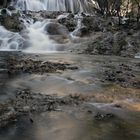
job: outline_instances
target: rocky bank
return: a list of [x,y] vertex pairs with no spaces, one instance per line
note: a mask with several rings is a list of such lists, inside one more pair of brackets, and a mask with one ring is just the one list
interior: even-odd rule
[[[14,32],[19,32],[23,37],[24,39],[24,33],[26,30],[25,24],[24,22],[28,23],[28,22],[32,21],[33,23],[37,21],[41,21],[45,19],[48,19],[53,21],[51,25],[51,22],[47,31],[49,34],[51,39],[54,39],[60,43],[64,41],[58,41],[61,40],[57,37],[59,36],[63,36],[63,39],[69,38],[69,34],[71,34],[75,37],[81,38],[82,42],[83,43],[78,43],[71,46],[69,46],[69,50],[74,51],[72,52],[94,55],[100,54],[101,55],[114,55],[128,57],[134,57],[139,51],[140,53],[140,39],[139,41],[140,35],[140,29],[139,24],[134,21],[129,22],[129,24],[127,20],[122,19],[122,23],[120,26],[118,23],[118,19],[114,17],[104,17],[96,13],[97,14],[87,15],[82,13],[81,15],[75,15],[71,13],[57,12],[48,12],[44,11],[34,12],[29,11],[23,12],[20,11],[12,12],[12,10],[10,16],[9,13],[7,9],[3,9],[1,12],[0,19],[0,23],[7,29]],[[56,31],[54,34],[54,26]],[[53,38],[52,35],[56,35]],[[70,39],[73,43],[73,38],[72,40]],[[95,35],[98,34],[98,36]]]
[[[131,22],[128,26],[127,21],[118,26],[118,21],[116,18],[104,17],[98,14],[88,15],[82,13],[79,15],[75,15],[71,13],[57,12],[46,12],[42,11],[36,12],[26,11],[20,12],[11,7],[9,10],[5,9],[1,10],[0,20],[0,24],[10,31],[18,33],[25,39],[24,32],[29,32],[26,29],[24,22],[26,21],[27,24],[31,22],[41,21],[45,19],[53,21],[45,31],[50,35],[60,35],[64,38],[69,40],[72,45],[67,48],[68,51],[78,54],[85,54],[90,56],[88,57],[93,57],[93,55],[113,55],[127,57],[133,57],[140,52],[140,27],[135,22]],[[101,102],[112,102],[117,99],[121,99],[128,98],[132,96],[131,91],[128,90],[126,94],[122,95],[115,94],[119,92],[114,92],[106,91],[109,93],[105,94],[103,93],[85,96],[79,94],[69,95],[61,98],[54,95],[45,95],[41,93],[34,93],[28,89],[17,89],[14,99],[10,99],[5,102],[0,104],[0,128],[6,125],[12,121],[16,121],[16,118],[21,115],[28,115],[31,122],[33,122],[31,115],[33,113],[49,111],[57,111],[58,108],[64,106],[82,105],[84,103],[88,101]],[[20,56],[14,54],[7,57],[7,70],[8,76],[15,76],[22,74],[35,74],[42,75],[46,73],[60,73],[64,71],[71,70],[77,70],[79,67],[69,63],[60,63],[52,62],[48,60],[44,61],[29,55],[29,54]],[[109,82],[110,84],[114,84],[120,87],[123,91],[127,88],[133,88],[137,91],[139,91],[140,85],[139,73],[140,65],[139,63],[133,63],[127,64],[121,63],[116,65],[110,61],[110,64],[104,64],[104,69],[100,71],[101,78],[98,80],[104,83]],[[106,113],[108,114],[103,115],[98,112],[96,116],[95,114],[95,119],[100,120],[108,118],[113,118],[115,115]],[[134,98],[139,100],[140,98],[139,93],[137,92],[133,94]],[[73,36],[81,40],[76,43],[73,40]],[[115,107],[121,107],[118,103]],[[60,40],[58,39],[54,38],[54,40]]]

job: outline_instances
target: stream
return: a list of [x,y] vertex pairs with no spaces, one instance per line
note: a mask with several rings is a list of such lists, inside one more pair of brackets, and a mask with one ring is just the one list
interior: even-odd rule
[[[16,93],[18,89],[22,90],[27,89],[34,94],[48,95],[56,97],[60,99],[64,97],[71,97],[72,100],[79,100],[82,102],[67,104],[64,102],[62,106],[58,104],[57,108],[53,110],[49,110],[42,112],[34,111],[19,115],[2,128],[0,128],[0,140],[79,140],[140,140],[140,92],[139,87],[140,71],[139,57],[132,58],[110,55],[92,55],[73,52],[70,48],[75,48],[76,43],[82,46],[84,41],[85,41],[91,38],[85,35],[83,38],[81,29],[85,29],[85,26],[82,21],[84,17],[93,16],[91,12],[91,8],[99,6],[92,0],[87,1],[83,0],[12,0],[10,6],[16,8],[12,11],[5,9],[0,11],[1,15],[4,10],[4,18],[11,17],[12,13],[15,17],[17,16],[22,24],[23,30],[16,32],[12,30],[8,29],[1,25],[0,26],[0,105],[9,101],[13,101],[17,97]],[[54,71],[45,72],[38,68],[40,66],[45,66],[48,68],[52,64],[63,65],[64,69],[59,69],[56,67]],[[57,21],[62,20],[62,24],[65,18],[69,20],[73,19],[74,25],[73,31],[71,31],[65,26]],[[52,16],[57,16],[54,18],[46,18],[42,15],[47,11],[52,11],[63,12]],[[99,33],[92,34],[94,39],[100,35],[100,31]],[[37,67],[33,66],[36,61],[42,64]],[[17,60],[11,65],[10,60],[14,58]],[[50,65],[47,67],[44,62],[50,62]],[[8,106],[8,110],[13,109],[13,106]],[[23,68],[29,65],[29,69],[25,69]],[[18,67],[21,71],[16,73]],[[68,12],[73,13],[73,15],[66,13]],[[10,65],[13,69],[9,70]],[[28,106],[22,106],[27,109]],[[71,26],[72,22],[67,25]],[[3,112],[0,112],[1,117]],[[18,61],[23,63],[17,63]]]
[[[1,94],[4,88],[5,94],[0,96],[2,101],[9,97],[11,98],[13,96],[15,89],[20,88],[28,88],[35,92],[46,94],[56,94],[61,97],[66,95],[78,93],[86,96],[91,95],[97,95],[102,93],[106,95],[106,92],[112,92],[113,95],[112,90],[117,90],[118,94],[122,94],[124,99],[119,100],[114,98],[112,103],[108,102],[108,97],[101,101],[96,102],[92,101],[86,102],[81,108],[72,106],[65,107],[57,111],[46,112],[37,114],[38,113],[32,114],[32,116],[34,123],[29,122],[27,115],[17,118],[16,122],[13,122],[4,128],[0,129],[0,140],[18,140],[20,136],[20,140],[50,140],[50,139],[54,140],[58,139],[65,140],[65,139],[72,140],[82,139],[83,140],[111,140],[113,139],[118,140],[122,140],[126,139],[131,140],[139,140],[140,136],[140,127],[139,122],[140,114],[139,109],[134,106],[139,106],[138,102],[134,99],[127,97],[126,96],[125,90],[131,90],[128,88],[124,89],[120,87],[112,85],[106,82],[102,83],[99,79],[101,78],[100,71],[105,67],[105,63],[109,63],[111,58],[111,63],[116,64],[121,62],[125,63],[136,62],[139,60],[135,59],[125,59],[120,57],[104,56],[97,56],[91,57],[87,55],[78,55],[61,52],[57,53],[40,54],[36,57],[42,60],[47,60],[55,62],[63,62],[71,63],[79,67],[79,70],[69,71],[65,71],[61,73],[45,74],[41,75],[35,74],[25,74],[10,78],[10,80],[3,72],[3,76],[1,79],[4,85],[1,89]],[[108,120],[102,121],[97,121],[93,116],[98,112],[102,112],[113,113],[116,117]],[[116,103],[119,103],[124,107],[120,108],[116,108],[112,106]],[[86,111],[89,109],[93,111],[92,114]],[[5,55],[0,54],[3,56],[3,62]],[[14,53],[13,51],[8,53]]]

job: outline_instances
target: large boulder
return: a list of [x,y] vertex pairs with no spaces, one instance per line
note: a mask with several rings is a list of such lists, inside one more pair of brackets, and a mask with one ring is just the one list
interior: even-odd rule
[[84,51],[85,53],[92,54],[97,54],[112,55],[121,55],[121,52],[123,49],[127,44],[126,38],[127,34],[124,32],[118,32],[114,34],[115,33],[109,32],[105,32],[107,33],[103,33],[98,37],[94,40],[89,42],[87,46],[88,46]]
[[58,22],[63,25],[67,27],[67,28],[70,32],[75,30],[77,25],[77,23],[76,19],[75,19],[73,14],[66,14],[68,15],[63,15],[65,16],[61,15],[58,17]]
[[45,31],[50,35],[62,35],[67,36],[68,34],[68,29],[64,26],[58,23],[50,22],[45,26]]
[[133,57],[138,53],[140,52],[140,31],[133,31],[135,32],[131,35],[128,35],[126,39],[127,44],[123,46],[121,53],[122,56],[126,56]]
[[45,27],[45,31],[50,37],[52,39],[59,43],[66,43],[69,39],[69,33],[68,29],[64,26],[58,23],[52,22],[48,23]]
[[111,49],[113,45],[113,34],[111,33],[107,33],[109,34],[102,34],[98,37],[95,39],[91,41],[89,41],[89,44],[88,42],[87,47],[84,51],[84,53],[91,54],[101,54],[110,55],[111,53]]
[[89,32],[96,31],[101,31],[102,30],[101,27],[101,23],[100,19],[96,16],[83,16],[82,23],[85,27],[86,26],[89,31]]
[[5,13],[4,12],[1,16],[0,14],[0,21],[1,25],[2,25],[7,29],[14,32],[20,32],[23,28],[24,30],[24,26],[20,20],[19,16],[20,17],[21,16],[17,13],[18,14],[12,14],[12,16],[9,15]]

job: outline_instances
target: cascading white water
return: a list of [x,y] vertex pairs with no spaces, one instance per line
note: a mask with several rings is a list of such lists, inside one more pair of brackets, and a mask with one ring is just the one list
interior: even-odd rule
[[[47,33],[45,28],[48,23],[48,20],[47,22],[45,18],[44,21],[38,21],[34,23],[32,19],[27,19],[25,14],[23,18],[21,14],[21,19],[19,20],[23,20],[23,24],[24,24],[26,28],[25,29],[24,35],[20,35],[19,33],[15,33],[7,30],[4,27],[0,26],[0,49],[9,50],[13,49],[16,50],[34,51],[36,52],[40,51],[44,52],[49,51],[55,51],[56,49],[56,42],[50,39],[48,34]],[[42,10],[49,11],[69,11],[74,13],[83,12],[89,12],[91,7],[96,5],[94,1],[95,0],[12,0],[11,6],[12,5],[17,9],[21,10],[38,11]],[[63,42],[60,40],[64,38],[63,37],[67,38],[68,34],[66,30],[62,27],[56,23],[54,23],[53,26],[49,26],[50,29],[55,28],[57,34],[50,34],[51,38],[58,41]],[[9,16],[13,16],[11,12]],[[27,37],[21,37],[25,35]],[[78,25],[77,28],[79,27]]]
[[7,50],[15,50],[19,51],[20,50],[28,52],[44,52],[55,51],[55,42],[53,40],[49,39],[49,37],[45,31],[45,27],[48,22],[46,20],[42,22],[38,21],[34,23],[27,24],[25,33],[26,39],[22,37],[19,33],[16,33],[9,31],[0,25],[0,50],[6,51]]
[[17,50],[18,50],[22,49],[24,40],[18,33],[14,33],[9,31],[4,28],[5,27],[0,26],[0,49],[3,50],[14,50],[12,49]]
[[12,6],[13,5],[17,8],[21,10],[40,11],[38,10],[54,11],[69,11],[74,13],[83,12],[88,12],[90,11],[91,13],[91,8],[93,7],[97,7],[96,2],[95,4],[94,0],[13,0]]
[[25,49],[26,53],[27,51],[38,52],[42,52],[40,53],[44,52],[55,51],[55,43],[52,39],[51,41],[45,31],[45,27],[48,22],[46,20],[42,22],[38,21],[33,24],[31,24],[28,28],[27,26],[28,36],[27,34],[28,38],[29,47]]

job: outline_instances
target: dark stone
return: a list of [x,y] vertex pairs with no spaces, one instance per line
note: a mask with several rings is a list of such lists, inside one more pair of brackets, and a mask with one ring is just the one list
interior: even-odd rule
[[69,14],[67,17],[58,19],[58,22],[63,25],[67,27],[67,28],[70,32],[75,30],[77,25],[77,21],[74,19],[74,15],[73,14]]
[[16,58],[15,56],[13,57],[8,58],[8,74],[11,75],[23,73],[41,73],[39,74],[48,73],[52,73],[58,71],[56,70],[61,70],[63,71],[67,69],[74,70],[78,69],[78,67],[76,66],[72,66],[69,64],[57,63],[45,61],[45,62],[39,60],[29,59],[26,58],[22,59]]
[[73,33],[73,35],[80,37],[82,37],[88,35],[89,35],[89,31],[87,27],[82,27],[78,29],[76,29]]
[[122,106],[118,104],[115,104],[114,107],[119,108],[123,107]]
[[107,120],[115,117],[114,116],[112,113],[102,114],[98,112],[94,117],[95,119],[96,120],[100,121]]
[[82,22],[85,27],[88,27],[86,28],[90,31],[93,31],[98,32],[96,31],[101,31],[100,27],[100,23],[98,17],[86,16],[84,18],[83,16]]
[[93,112],[90,110],[86,111],[91,114]]
[[47,24],[45,28],[45,31],[50,35],[62,35],[67,36],[68,35],[68,31],[66,27],[60,24],[51,22]]
[[29,119],[31,123],[34,123],[33,119],[31,118]]
[[1,12],[2,15],[5,16],[7,15],[7,9],[2,9]]
[[7,16],[3,15],[1,16],[0,19],[1,24],[7,29],[14,32],[19,32],[25,28],[25,27],[21,22],[19,19],[19,15],[17,14],[13,14],[12,16],[6,15]]
[[7,9],[11,11],[16,10],[15,7],[11,6],[8,6]]

